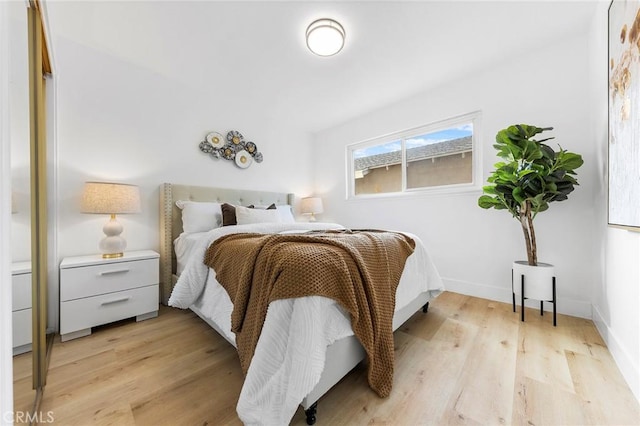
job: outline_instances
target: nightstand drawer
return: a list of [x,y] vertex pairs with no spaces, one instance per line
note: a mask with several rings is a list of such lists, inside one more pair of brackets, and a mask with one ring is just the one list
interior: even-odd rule
[[61,302],[61,315],[60,334],[66,334],[99,325],[123,319],[140,315],[158,310],[159,301],[158,284],[154,285],[74,300]]
[[32,308],[12,312],[13,347],[15,348],[21,346],[32,343]]
[[31,277],[32,277],[31,273],[27,273],[23,274],[12,275],[12,310],[14,311],[31,308],[32,304],[31,290],[32,286]]
[[156,284],[159,282],[159,272],[158,259],[144,259],[88,266],[61,269],[60,274],[61,284],[61,301],[67,301],[114,292]]

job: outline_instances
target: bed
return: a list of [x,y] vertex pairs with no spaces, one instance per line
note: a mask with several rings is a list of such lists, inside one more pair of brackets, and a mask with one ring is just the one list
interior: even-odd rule
[[[299,403],[305,411],[308,425],[315,423],[318,399],[365,358],[365,351],[350,329],[348,317],[336,302],[315,295],[292,300],[271,302],[259,342],[239,399],[237,409],[240,419],[245,423],[288,424]],[[214,230],[192,237],[189,261],[178,261],[186,255],[179,246],[180,256],[176,256],[174,241],[180,236],[190,235],[183,232],[182,213],[175,201],[216,202],[245,206],[294,205],[294,194],[179,185],[166,183],[160,189],[161,265],[161,296],[163,303],[183,308],[188,307],[235,347],[236,343],[230,328],[231,305],[225,290],[215,281],[215,273],[201,263],[203,248],[221,235],[236,232],[230,227]],[[409,258],[399,286],[396,309],[393,319],[393,331],[421,308],[426,312],[429,301],[443,290],[442,281],[418,237],[412,236],[417,242],[415,252]],[[238,232],[295,232],[311,230],[341,229],[339,224],[307,223],[290,224],[238,225]],[[302,339],[295,335],[290,324],[305,324],[310,321],[316,329],[313,333],[305,333]],[[400,288],[411,288],[415,283],[419,284],[418,294],[400,293]],[[266,345],[269,339],[285,339],[274,347]],[[179,270],[183,275],[175,291]],[[319,350],[306,351],[312,345]],[[297,371],[305,371],[300,377],[296,377]],[[305,315],[312,315],[312,320],[304,319]],[[300,351],[309,358],[300,358]]]

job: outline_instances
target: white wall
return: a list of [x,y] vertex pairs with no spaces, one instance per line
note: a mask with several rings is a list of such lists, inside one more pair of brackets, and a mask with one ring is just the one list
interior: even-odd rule
[[[310,166],[311,162],[310,134],[295,128],[289,116],[276,120],[266,111],[259,111],[251,105],[251,99],[218,98],[213,86],[225,84],[214,67],[206,72],[206,82],[185,82],[119,55],[116,49],[106,48],[99,31],[92,31],[92,23],[101,18],[91,5],[74,2],[49,4],[49,23],[56,59],[59,220],[58,235],[59,257],[97,253],[103,225],[108,219],[108,215],[89,215],[80,213],[79,202],[84,182],[88,180],[125,182],[139,185],[141,189],[142,214],[120,216],[129,250],[159,248],[159,185],[164,182],[278,191],[291,191],[302,196],[308,195],[311,190]],[[226,160],[214,160],[199,151],[198,145],[211,130],[225,133],[229,130],[237,130],[256,143],[265,160],[243,170]],[[111,3],[95,4],[102,11],[110,11]],[[198,30],[206,34],[207,27],[190,29],[196,39]],[[103,35],[109,43],[114,43],[113,33]],[[185,43],[184,49],[203,48]],[[199,66],[191,63],[183,66],[191,68]],[[115,11],[122,4],[114,4]]]
[[[109,219],[108,215],[80,214],[80,199],[84,182],[92,180],[138,184],[141,190],[142,210],[140,214],[119,216],[128,250],[159,249],[159,187],[163,182],[287,192],[306,197],[311,191],[311,134],[299,129],[289,117],[274,118],[274,114],[252,105],[251,99],[218,97],[215,88],[226,84],[220,73],[228,76],[228,68],[207,69],[203,81],[186,81],[181,74],[162,73],[143,63],[144,51],[137,56],[131,47],[119,53],[117,43],[128,43],[126,36],[121,40],[113,34],[114,26],[97,25],[105,14],[123,19],[123,28],[131,28],[128,14],[120,13],[123,6],[121,2],[55,2],[47,4],[48,32],[55,61],[55,80],[53,85],[55,132],[49,139],[55,142],[55,181],[49,191],[57,197],[57,206],[52,206],[51,217],[58,229],[50,238],[57,242],[56,258],[49,261],[54,269],[64,257],[98,253],[98,242],[103,236],[102,227]],[[249,140],[255,141],[265,160],[242,171],[228,160],[214,160],[198,150],[198,145],[211,130],[225,133],[229,130],[239,130]],[[49,325],[57,328],[59,284],[56,279],[49,279]],[[190,27],[192,37],[205,39],[207,27]],[[162,54],[162,42],[153,46],[154,53]],[[183,49],[199,49],[203,47],[185,43]],[[144,50],[150,45],[140,42],[139,47]],[[197,63],[183,65],[193,70]],[[99,28],[107,28],[107,33],[100,33]],[[175,66],[176,60],[166,58]]]
[[608,80],[607,69],[608,58],[607,41],[607,9],[608,3],[600,4],[592,26],[589,41],[590,60],[589,73],[593,111],[590,130],[596,142],[598,180],[595,186],[595,201],[594,206],[598,206],[595,230],[600,243],[596,245],[596,255],[601,273],[593,289],[593,319],[615,360],[636,398],[640,398],[640,234],[607,226],[607,149],[608,141],[607,102]]
[[10,91],[9,95],[11,115],[10,137],[11,143],[11,174],[12,182],[11,187],[17,213],[11,214],[11,237],[12,257],[14,261],[26,261],[31,259],[30,200],[30,139],[29,106],[28,44],[27,31],[27,12],[24,2],[12,2],[8,8],[10,20],[8,28],[10,32],[11,42],[9,46],[9,54],[11,59],[9,71],[10,83]]
[[9,100],[10,86],[10,70],[9,49],[11,36],[8,29],[9,25],[9,3],[0,1],[0,164],[0,233],[3,237],[0,241],[0,424],[12,424],[13,400],[12,326],[11,299],[12,288],[11,283],[11,254],[10,239],[5,237],[11,230],[10,214],[11,182],[10,159],[11,150],[10,135],[10,104]]
[[586,163],[578,172],[580,185],[567,202],[557,203],[536,219],[539,259],[556,265],[558,280],[558,312],[590,318],[590,290],[600,275],[592,249],[598,242],[596,235],[589,231],[595,222],[593,208],[595,185],[598,181],[595,161],[596,145],[588,124],[590,116],[587,75],[588,55],[583,33],[534,52],[526,51],[521,57],[506,57],[494,67],[451,84],[383,108],[342,125],[317,134],[314,147],[317,159],[315,181],[317,192],[324,198],[326,214],[322,218],[336,221],[351,227],[403,229],[415,233],[424,240],[448,288],[455,291],[507,302],[511,301],[511,261],[526,258],[520,226],[507,212],[481,209],[476,205],[480,192],[452,195],[397,197],[362,200],[345,200],[345,146],[380,135],[429,123],[477,110],[483,111],[481,124],[483,180],[497,160],[492,144],[497,130],[516,123],[555,127],[553,134],[563,148],[582,154]]

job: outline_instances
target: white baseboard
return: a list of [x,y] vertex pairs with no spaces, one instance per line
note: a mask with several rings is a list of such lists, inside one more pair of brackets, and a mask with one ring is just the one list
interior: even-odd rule
[[[512,293],[510,289],[458,280],[442,277],[446,290],[454,292],[511,304],[512,302]],[[590,302],[570,299],[558,297],[557,304],[557,313],[588,319],[592,319],[592,307]],[[539,308],[539,301],[535,300],[526,300],[525,305],[532,308]],[[552,304],[545,302],[544,307],[545,311],[552,311]],[[519,305],[519,300],[516,300],[516,304]]]
[[596,306],[593,306],[593,320],[598,330],[621,373],[635,397],[640,403],[640,370],[638,365],[629,354],[617,337],[607,324]]

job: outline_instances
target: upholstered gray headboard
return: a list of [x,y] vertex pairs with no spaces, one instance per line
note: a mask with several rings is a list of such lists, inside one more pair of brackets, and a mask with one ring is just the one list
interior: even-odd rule
[[181,212],[174,202],[179,200],[219,202],[247,206],[251,204],[258,205],[269,205],[273,203],[280,205],[288,204],[294,206],[294,194],[248,190],[196,186],[165,183],[160,187],[160,286],[162,303],[167,304],[169,297],[177,279],[176,272],[176,259],[173,247],[173,241],[183,232]]

